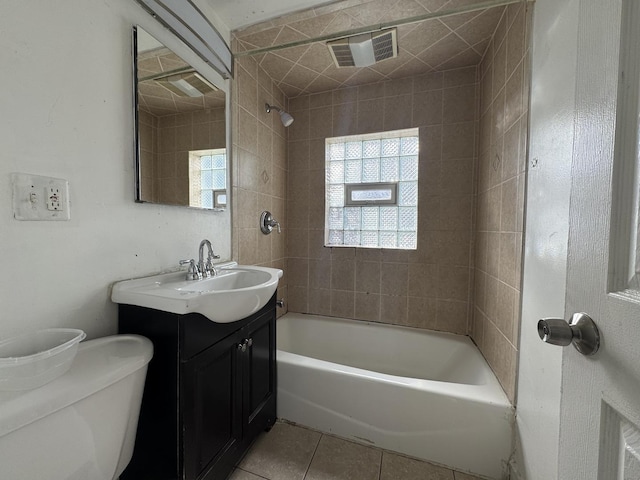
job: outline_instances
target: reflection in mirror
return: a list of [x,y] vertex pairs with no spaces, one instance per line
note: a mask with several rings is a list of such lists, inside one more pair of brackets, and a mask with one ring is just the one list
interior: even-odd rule
[[137,176],[136,201],[219,210],[226,208],[227,168],[225,110],[225,92],[219,89],[181,58],[137,25],[134,29],[136,51],[135,68],[137,76]]

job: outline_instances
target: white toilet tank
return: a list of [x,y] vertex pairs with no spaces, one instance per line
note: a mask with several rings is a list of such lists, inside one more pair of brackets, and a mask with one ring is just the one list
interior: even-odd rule
[[148,363],[153,355],[153,344],[144,337],[133,335],[116,335],[83,342],[68,372],[40,388],[18,392],[0,392],[0,479],[23,480],[112,480],[119,476],[131,459]]

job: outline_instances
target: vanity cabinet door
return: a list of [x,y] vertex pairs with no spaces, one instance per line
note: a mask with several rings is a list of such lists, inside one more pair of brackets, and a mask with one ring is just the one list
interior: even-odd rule
[[275,295],[260,311],[245,319],[226,324],[217,324],[198,314],[181,315],[125,305],[120,306],[120,333],[134,333],[146,336],[154,342],[154,356],[149,366],[133,458],[121,478],[137,480],[218,480],[226,478],[260,432],[271,427],[276,420]]
[[245,353],[243,373],[243,383],[244,387],[243,398],[244,437],[253,439],[261,431],[274,425],[276,414],[276,362],[275,309],[266,312],[250,323],[244,329],[245,341],[249,340],[250,345]]
[[224,478],[233,467],[236,457],[235,452],[242,438],[241,406],[242,398],[242,354],[238,347],[238,335],[232,335],[217,343],[182,365],[181,400],[180,410],[183,418],[181,433],[183,437],[184,473],[186,479],[205,479]]

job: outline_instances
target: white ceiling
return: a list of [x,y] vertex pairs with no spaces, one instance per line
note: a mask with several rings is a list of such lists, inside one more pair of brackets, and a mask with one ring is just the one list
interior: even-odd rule
[[240,28],[293,12],[332,2],[325,0],[206,0],[210,6],[231,31]]

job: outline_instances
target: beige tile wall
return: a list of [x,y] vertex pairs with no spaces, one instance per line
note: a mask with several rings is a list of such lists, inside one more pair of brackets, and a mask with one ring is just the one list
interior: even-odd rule
[[[472,240],[474,205],[475,138],[477,127],[477,105],[476,66],[342,89],[292,98],[289,103],[289,110],[296,120],[288,130],[288,148],[289,170],[287,208],[287,268],[290,310],[427,328],[467,334],[470,317]],[[324,142],[326,137],[394,130],[418,126],[420,132],[419,183],[419,216],[418,249],[413,251],[324,247]]]
[[521,277],[528,113],[529,72],[528,55],[528,25],[531,13],[520,3],[508,7],[498,27],[484,59],[479,67],[480,85],[480,119],[476,254],[474,310],[471,335],[490,364],[511,400],[515,399],[515,391],[518,348]]
[[156,164],[154,174],[154,191],[158,202],[166,204],[189,205],[189,150],[224,148],[226,143],[225,116],[224,108],[214,108],[200,111],[163,116],[157,119],[157,147]]
[[143,200],[156,203],[183,205],[189,205],[189,150],[224,148],[226,141],[225,116],[224,108],[214,108],[200,111],[157,117],[145,111],[139,111],[141,179],[141,195]]
[[[238,63],[234,85],[233,208],[234,222],[234,257],[243,263],[286,266],[279,294],[293,311],[340,316],[470,334],[491,365],[511,400],[515,397],[526,158],[528,91],[528,35],[531,12],[520,3],[507,8],[482,63],[478,66],[341,89],[287,99],[252,58],[244,58]],[[419,247],[413,252],[324,247],[324,141],[326,137],[414,127],[420,127]],[[283,225],[283,235],[263,236],[256,225],[261,210],[269,208]],[[285,104],[296,120],[286,131],[276,115],[263,112],[264,101]]]
[[[286,132],[277,113],[266,113],[264,105],[268,103],[283,106],[287,99],[275,85],[253,58],[245,57],[236,62],[234,82],[232,86],[233,106],[232,198],[233,232],[232,240],[233,258],[242,264],[253,264],[285,269],[285,249],[288,232],[287,212],[285,203],[287,188]],[[278,234],[275,230],[270,235],[264,235],[259,228],[260,215],[263,210],[269,210],[282,226],[282,233]],[[278,296],[288,304],[287,286],[288,274],[279,281]],[[277,310],[280,316],[287,308]]]

